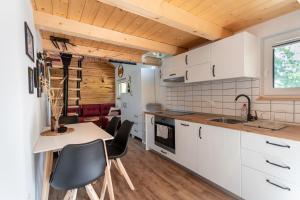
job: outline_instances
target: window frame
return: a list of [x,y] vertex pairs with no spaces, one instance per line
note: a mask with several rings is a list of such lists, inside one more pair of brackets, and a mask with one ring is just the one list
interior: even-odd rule
[[[297,43],[299,43],[300,45],[300,38],[295,38],[297,39],[292,39],[289,41],[284,41],[284,42],[273,46],[272,49],[273,47],[272,54],[273,54],[272,59],[272,72],[273,76],[272,79],[273,85],[272,83],[273,87],[273,88],[278,89],[279,89],[281,88],[275,88],[275,49],[276,47],[280,47],[290,45]],[[281,89],[300,89],[300,85],[299,87],[282,88]]]
[[262,58],[261,85],[261,96],[277,96],[286,97],[291,96],[300,97],[300,88],[274,88],[274,47],[283,45],[285,43],[292,43],[293,41],[300,40],[300,29],[296,29],[296,30],[291,31],[280,34],[272,35],[274,36],[267,37],[262,40],[262,52],[261,54]]

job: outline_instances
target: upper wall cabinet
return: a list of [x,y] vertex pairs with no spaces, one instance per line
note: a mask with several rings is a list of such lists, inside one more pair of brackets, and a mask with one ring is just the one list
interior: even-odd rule
[[176,78],[185,76],[184,75],[185,57],[185,54],[182,54],[175,56],[163,59],[163,64],[161,68],[161,76],[163,80]]
[[185,68],[185,83],[189,83],[203,81],[211,80],[213,77],[212,77],[211,56],[211,45],[205,45],[207,46],[200,47],[196,49],[190,51],[186,53],[185,62],[186,63]]
[[212,61],[212,71],[213,79],[223,79],[245,77],[259,77],[260,72],[259,68],[258,55],[258,39],[253,35],[247,32],[242,32],[237,34],[219,41],[212,43],[211,49]]
[[211,46],[210,44],[208,45],[194,49],[190,51],[185,54],[185,66],[188,67],[192,67],[196,65],[200,65],[204,63],[210,62],[211,60]]
[[259,68],[258,55],[258,42],[257,38],[253,35],[247,32],[242,32],[232,36],[205,46],[198,48],[187,53],[188,55],[188,64],[185,68],[185,82],[187,83],[204,81],[225,79],[247,77],[252,78],[259,77],[260,72]]

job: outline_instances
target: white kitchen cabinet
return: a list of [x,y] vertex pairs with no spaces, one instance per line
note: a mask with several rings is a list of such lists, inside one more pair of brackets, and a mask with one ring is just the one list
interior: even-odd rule
[[242,164],[243,168],[242,179],[242,197],[247,200],[263,200],[267,199],[278,200],[276,199],[293,200],[298,199],[300,194],[300,186],[299,182],[300,174],[300,163],[298,158],[300,151],[300,142],[293,141],[285,139],[273,137],[247,132],[242,132],[241,142],[242,148]]
[[195,82],[212,80],[213,77],[211,63],[209,62],[205,63],[204,63],[197,65],[192,66],[190,67],[186,67],[185,70],[185,83],[191,83]]
[[259,77],[260,72],[259,68],[258,55],[258,39],[253,35],[247,32],[242,32],[226,38],[212,43],[211,50],[213,79],[224,79],[244,77]]
[[231,192],[237,195],[237,196],[241,196],[241,165],[240,142],[240,131],[220,127],[212,126],[206,126],[201,138],[208,141],[205,142],[209,145],[208,155],[209,159],[209,167],[208,179],[212,181]]
[[161,67],[162,78],[163,80],[168,79],[182,77],[184,76],[185,58],[185,56],[184,54],[180,54],[175,56],[174,56],[163,59],[163,63]]
[[199,137],[199,133],[201,125],[200,124],[184,121],[179,120],[175,120],[175,128],[176,132],[175,134],[176,142],[175,147],[176,145],[176,162],[195,172],[197,172],[198,152],[197,146]]
[[200,175],[217,184],[240,197],[241,195],[241,168],[240,145],[240,131],[218,127],[189,122],[178,120],[175,121],[176,138],[176,162],[199,174]]
[[154,145],[154,115],[149,114],[145,114],[145,129],[146,143],[145,141],[146,145],[146,150],[153,149]]
[[297,185],[283,179],[278,178],[247,167],[242,167],[242,198],[246,200],[299,200],[300,195],[300,191],[299,182]]
[[185,53],[185,66],[187,67],[191,67],[196,65],[200,65],[204,63],[207,63],[211,61],[211,44],[209,44],[204,46],[188,51],[189,52]]

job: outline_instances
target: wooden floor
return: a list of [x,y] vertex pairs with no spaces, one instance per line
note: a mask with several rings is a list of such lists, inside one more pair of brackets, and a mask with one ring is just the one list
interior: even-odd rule
[[[229,200],[234,199],[224,193],[203,181],[198,177],[192,174],[186,170],[150,151],[145,151],[143,146],[140,141],[132,139],[129,144],[129,149],[127,155],[121,159],[136,189],[135,191],[131,191],[124,179],[117,172],[114,165],[112,165],[112,178],[116,200]],[[62,200],[65,194],[65,191],[58,191],[51,188],[49,200]],[[84,189],[80,189],[77,198],[79,200],[87,200],[89,199]],[[102,178],[93,185],[99,196],[100,194],[102,183]],[[109,199],[107,191],[105,200]]]

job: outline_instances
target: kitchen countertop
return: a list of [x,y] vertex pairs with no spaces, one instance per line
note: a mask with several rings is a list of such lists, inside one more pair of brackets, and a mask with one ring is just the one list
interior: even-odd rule
[[292,125],[288,124],[288,126],[279,130],[273,130],[261,128],[246,126],[242,124],[228,124],[226,123],[209,121],[209,119],[221,117],[233,118],[234,119],[236,117],[230,116],[219,115],[215,114],[199,113],[183,115],[168,115],[160,113],[152,112],[145,112],[145,114],[150,114],[158,116],[173,118],[179,120],[187,121],[192,122],[210,125],[227,128],[236,130],[240,130],[242,131],[255,133],[263,135],[275,137],[292,140],[300,142],[300,126],[296,125]]

